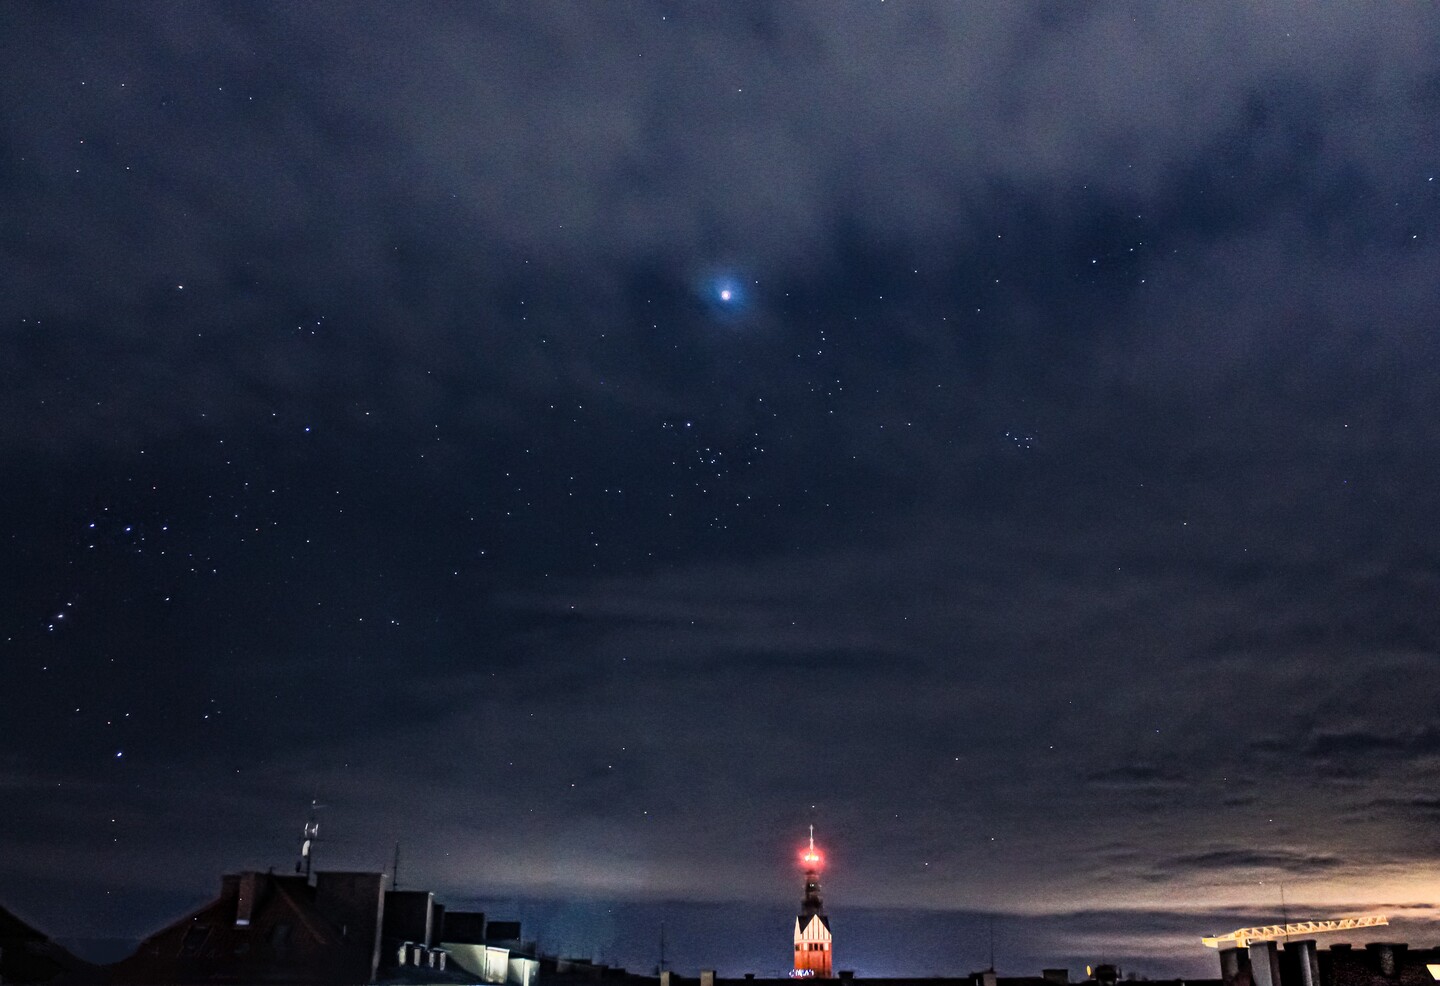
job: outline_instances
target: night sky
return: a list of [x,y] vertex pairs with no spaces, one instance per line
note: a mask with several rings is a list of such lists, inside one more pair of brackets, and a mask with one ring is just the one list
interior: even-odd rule
[[832,863],[824,881],[840,969],[961,974],[988,963],[990,917],[1002,974],[1109,959],[1141,972],[1215,975],[1199,936],[1254,922],[1381,910],[1410,919],[1380,937],[1434,944],[1429,906],[1440,898],[1440,16],[1427,4],[420,3],[72,4],[11,0],[0,22],[0,903],[69,942],[139,938],[212,896],[223,870],[294,866],[301,822],[319,801],[318,867],[381,870],[402,843],[401,884],[524,919],[542,943],[649,970],[662,917],[680,970],[781,971],[802,889],[794,855],[812,821]]

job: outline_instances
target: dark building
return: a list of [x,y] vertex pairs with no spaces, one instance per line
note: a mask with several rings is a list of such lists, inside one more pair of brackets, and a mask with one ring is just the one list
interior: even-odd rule
[[1336,944],[1326,949],[1319,949],[1314,938],[1284,942],[1283,947],[1275,941],[1254,941],[1247,946],[1221,949],[1219,955],[1221,975],[1225,986],[1432,986],[1440,976],[1440,948],[1413,949],[1402,943],[1370,943],[1358,949],[1346,944]]
[[203,907],[146,939],[133,955],[103,971],[110,983],[155,986],[162,984],[341,984],[389,983],[420,984],[479,983],[533,986],[539,969],[532,944],[522,942],[519,922],[487,922],[484,913],[446,910],[428,890],[385,891],[386,875],[378,873],[318,871],[313,878],[251,871],[223,876],[219,896]]
[[133,955],[111,967],[111,982],[129,984],[192,983],[369,983],[375,980],[379,962],[384,901],[382,873],[317,873],[313,887],[304,876],[280,876],[252,871],[223,876],[219,895],[200,909],[146,939]]
[[[400,959],[407,958],[406,964],[413,964],[413,949],[417,947],[427,950],[438,943],[434,895],[427,891],[392,891],[385,894],[382,940],[382,963],[387,966],[401,964]],[[401,956],[401,948],[412,950],[409,956]]]
[[487,939],[487,925],[485,913],[481,912],[448,911],[444,918],[442,932],[444,941],[448,941],[468,944],[483,945]]
[[[1068,970],[1048,968],[1043,976],[998,976],[992,969],[960,976],[930,977],[856,977],[852,971],[839,970],[835,977],[842,982],[861,982],[868,986],[1058,986],[1069,981]],[[720,978],[710,971],[701,971],[698,977],[684,977],[662,972],[658,986],[786,986],[794,986],[796,978],[757,978],[751,975],[740,978]],[[1221,980],[1145,980],[1145,986],[1222,986]],[[1076,986],[1104,986],[1102,981],[1088,978]],[[655,978],[630,977],[638,984],[644,982],[655,984]],[[553,977],[546,971],[545,986],[551,986]]]
[[517,942],[521,940],[521,922],[508,922],[493,921],[485,923],[485,942]]
[[98,968],[77,958],[43,934],[4,908],[0,906],[0,983],[40,983],[93,982],[97,978]]

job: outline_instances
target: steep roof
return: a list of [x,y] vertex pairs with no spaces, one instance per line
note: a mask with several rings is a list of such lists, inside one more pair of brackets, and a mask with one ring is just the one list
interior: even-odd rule
[[186,982],[315,983],[368,980],[374,942],[334,924],[316,905],[316,892],[303,877],[256,873],[225,875],[219,897],[146,939],[134,954],[111,967],[114,983]]
[[34,983],[78,981],[93,977],[96,967],[74,956],[67,950],[5,908],[0,906],[0,981]]
[[[797,938],[806,937],[812,940],[830,940],[832,936],[827,915],[801,915],[796,918],[795,934]],[[823,933],[811,927],[817,921],[823,929]]]
[[43,942],[48,940],[47,936],[25,922],[4,907],[0,905],[0,939],[7,943],[32,942]]

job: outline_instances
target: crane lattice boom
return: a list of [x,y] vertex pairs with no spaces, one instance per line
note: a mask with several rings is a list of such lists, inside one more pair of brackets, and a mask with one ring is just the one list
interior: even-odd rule
[[1206,947],[1218,948],[1224,943],[1231,942],[1236,947],[1244,947],[1255,941],[1275,940],[1293,935],[1306,935],[1388,925],[1388,916],[1364,916],[1360,917],[1320,921],[1308,921],[1286,924],[1243,928],[1224,935],[1203,937],[1202,942]]

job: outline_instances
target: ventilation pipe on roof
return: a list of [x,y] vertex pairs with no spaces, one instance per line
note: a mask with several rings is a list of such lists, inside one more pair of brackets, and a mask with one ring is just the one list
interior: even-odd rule
[[1287,955],[1293,953],[1293,974],[1297,977],[1294,986],[1320,986],[1320,979],[1316,941],[1312,939],[1287,942],[1284,949]]
[[1367,943],[1364,948],[1374,956],[1380,974],[1387,977],[1394,977],[1396,969],[1395,948],[1391,943]]

